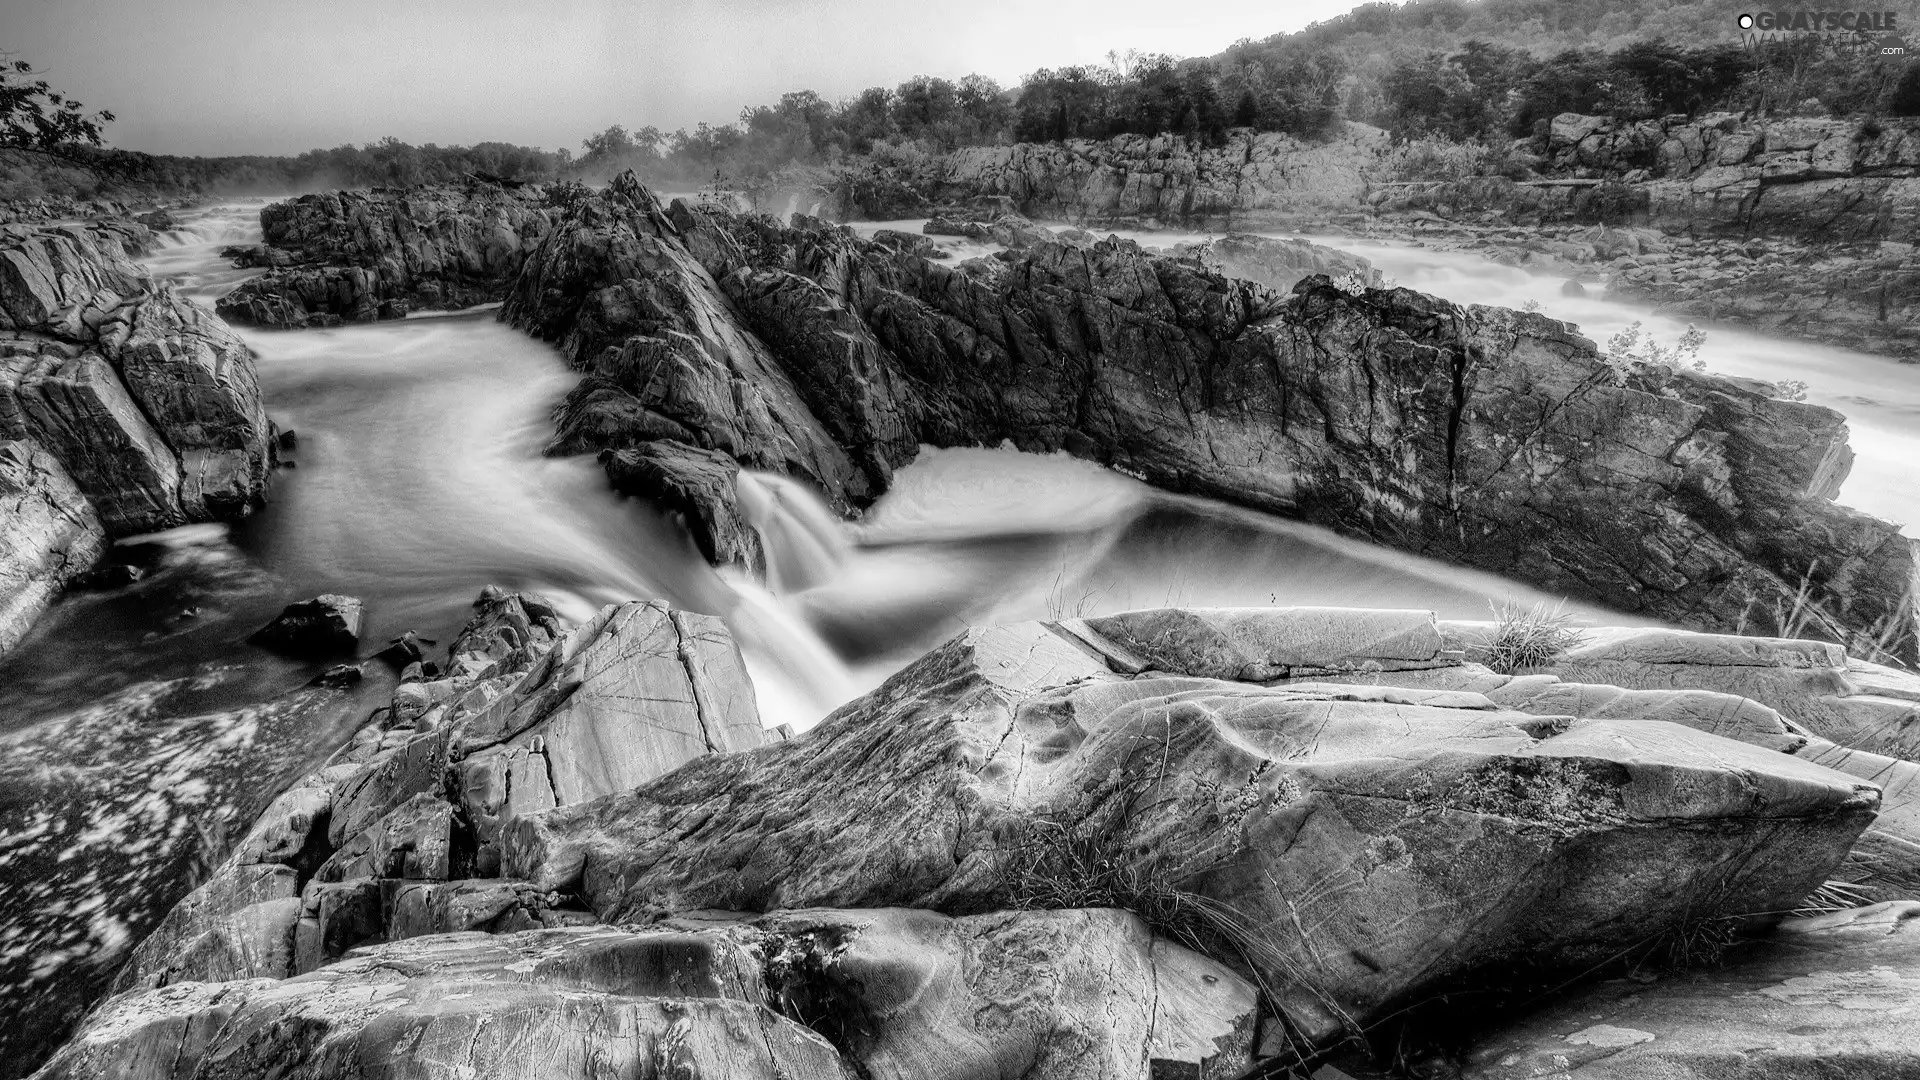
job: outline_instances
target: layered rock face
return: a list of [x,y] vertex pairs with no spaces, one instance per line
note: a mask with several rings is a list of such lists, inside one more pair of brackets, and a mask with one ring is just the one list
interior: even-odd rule
[[1824,408],[1777,399],[1752,384],[1654,367],[1614,368],[1561,322],[1501,309],[1458,306],[1406,290],[1342,289],[1310,277],[1289,297],[1121,242],[1047,243],[955,268],[812,222],[793,227],[659,204],[629,177],[583,203],[532,256],[503,315],[560,346],[588,375],[562,409],[556,452],[598,449],[621,488],[681,508],[710,558],[752,562],[757,543],[740,521],[727,480],[739,465],[785,473],[817,486],[838,509],[865,504],[922,443],[1072,451],[1162,486],[1307,519],[1380,542],[1703,629],[1771,631],[1773,614],[1811,597],[1815,632],[1912,656],[1914,551],[1894,526],[1831,503],[1850,462],[1842,417]]
[[237,322],[281,328],[334,325],[400,317],[412,310],[453,310],[499,300],[527,252],[549,229],[554,211],[544,188],[474,183],[461,188],[445,187],[310,194],[264,208],[261,215],[267,250],[244,255],[249,261],[273,267],[264,276],[249,280],[217,303],[219,314]]
[[941,205],[1006,200],[1030,216],[1077,221],[1150,220],[1198,226],[1356,206],[1388,141],[1384,131],[1348,122],[1336,137],[1324,143],[1304,143],[1281,133],[1232,132],[1221,147],[1196,147],[1181,135],[1121,136],[1107,140],[1070,140],[1064,143],[960,148],[898,178],[889,174],[857,179],[834,194],[845,215],[882,220],[923,215]]
[[[1725,695],[1532,682],[1525,694],[1462,657],[1461,632],[1419,612],[1312,609],[1168,610],[968,631],[797,739],[760,732],[738,657],[718,623],[653,604],[621,604],[568,631],[539,599],[490,590],[449,656],[447,679],[406,683],[351,748],[275,800],[224,865],[135,951],[105,1002],[41,1076],[340,1076],[576,1076],[588,1061],[641,1077],[1238,1077],[1261,1059],[1332,1040],[1433,995],[1571,971],[1706,926],[1789,910],[1840,866],[1879,803],[1875,785],[1796,757],[1800,744],[1763,705],[1703,706]],[[1493,680],[1495,693],[1392,683],[1443,677]]]
[[7,228],[0,231],[0,447],[5,447],[0,492],[19,509],[0,526],[11,538],[0,560],[0,608],[12,616],[0,625],[0,649],[15,641],[58,583],[85,569],[106,537],[131,535],[195,521],[240,518],[264,498],[270,457],[269,436],[251,353],[221,320],[152,280],[127,257],[146,243],[146,229],[121,223],[111,227]]
[[[1239,681],[1281,673],[1444,666],[1439,634],[1425,613],[1382,613],[1347,623],[1326,613],[1142,613],[1059,627],[1030,624],[969,633],[922,659],[800,740],[747,754],[706,757],[629,793],[516,821],[505,834],[505,868],[543,888],[577,890],[604,920],[654,919],[680,910],[906,905],[956,912],[988,910],[1025,898],[1129,895],[1134,906],[1185,895],[1225,937],[1297,1032],[1322,1040],[1482,973],[1595,962],[1690,918],[1788,909],[1839,862],[1879,803],[1874,786],[1778,753],[1656,719],[1541,717],[1500,709],[1481,695]],[[1137,665],[1139,641],[1178,645],[1149,656],[1152,673],[1130,678],[1111,668]]]

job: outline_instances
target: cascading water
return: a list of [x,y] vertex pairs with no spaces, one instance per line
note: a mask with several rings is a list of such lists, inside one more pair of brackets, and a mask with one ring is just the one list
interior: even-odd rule
[[[648,506],[615,496],[590,458],[546,459],[550,408],[575,379],[553,351],[478,311],[351,328],[277,333],[248,331],[270,415],[299,438],[263,512],[235,526],[200,526],[126,544],[147,554],[148,577],[120,592],[68,596],[0,666],[0,738],[10,744],[0,803],[0,870],[15,882],[0,902],[0,1009],[34,1003],[51,1024],[93,995],[132,942],[177,898],[203,845],[331,751],[392,685],[374,666],[360,697],[295,725],[271,708],[224,712],[296,688],[315,668],[259,653],[243,639],[288,601],[329,591],[367,601],[366,640],[376,644],[409,629],[442,640],[458,628],[485,583],[545,592],[576,620],[609,601],[649,596],[725,617],[742,647],[766,721],[806,726],[968,622],[1065,617],[1171,604],[1429,607],[1449,617],[1485,617],[1490,601],[1549,599],[1510,582],[1200,499],[1169,496],[1081,460],[990,449],[925,450],[857,524],[840,523],[809,490],[781,477],[742,473],[739,508],[768,555],[765,585],[707,567],[680,526]],[[1849,413],[1859,460],[1843,497],[1853,505],[1906,520],[1920,519],[1920,498],[1903,467],[1920,454],[1920,379],[1890,360],[1714,329],[1701,355],[1718,371],[1809,381],[1812,399]],[[1460,300],[1520,306],[1530,299],[1600,339],[1637,317],[1670,342],[1681,325],[1603,302],[1559,296],[1558,283],[1469,257],[1400,246],[1354,246],[1401,283]],[[218,254],[228,244],[258,242],[258,200],[208,210],[169,235],[147,265],[206,303],[247,277]],[[992,246],[942,238],[963,257]],[[1636,621],[1592,608],[1575,608],[1596,620]],[[1147,233],[1142,241],[1166,246],[1186,237]]]

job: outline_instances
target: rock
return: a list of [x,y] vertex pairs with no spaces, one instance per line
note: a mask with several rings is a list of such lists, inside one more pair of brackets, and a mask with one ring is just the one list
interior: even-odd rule
[[822,1017],[860,1073],[875,1080],[927,1080],[981,1076],[1236,1077],[1252,1064],[1252,1035],[1257,1016],[1255,987],[1227,968],[1152,934],[1136,916],[1112,909],[1008,912],[953,919],[922,910],[786,911],[754,922],[767,941],[770,991],[798,1015]]
[[363,672],[358,665],[341,664],[332,666],[310,680],[309,685],[334,688],[346,688],[359,683],[363,677]]
[[[1379,1018],[1402,1003],[1483,980],[1513,981],[1590,965],[1697,919],[1786,910],[1827,877],[1872,818],[1877,788],[1792,757],[1659,721],[1617,716],[1546,723],[1475,696],[1400,699],[1229,682],[1174,669],[1135,677],[1118,676],[1086,639],[1037,624],[972,631],[939,648],[801,738],[738,754],[708,755],[630,791],[513,820],[502,830],[503,869],[543,889],[576,890],[603,920],[626,922],[704,908],[753,911],[826,905],[990,910],[1022,895],[1102,896],[1133,904],[1190,891],[1256,971],[1295,1029],[1318,1041]],[[1238,617],[1250,641],[1285,639],[1250,613]]]
[[530,247],[550,228],[554,209],[543,186],[512,187],[478,182],[458,186],[311,194],[265,207],[260,217],[270,256],[265,261],[276,268],[247,281],[217,302],[219,314],[239,322],[276,327],[326,326],[401,317],[411,310],[455,310],[501,299]]
[[464,809],[482,844],[491,845],[502,825],[522,815],[553,807],[585,803],[650,781],[697,757],[751,749],[767,740],[738,648],[717,618],[672,610],[655,601],[612,606],[566,636],[509,691],[464,716],[453,716],[455,773]]
[[1176,245],[1175,254],[1198,257],[1205,264],[1227,275],[1255,282],[1279,293],[1288,293],[1302,279],[1317,274],[1376,288],[1383,282],[1380,273],[1364,258],[1299,239],[1283,239],[1247,234],[1235,234],[1201,243]]
[[1561,286],[1560,292],[1562,296],[1581,298],[1587,296],[1587,291],[1584,285],[1576,278],[1568,278]]
[[0,497],[10,505],[0,564],[0,652],[13,643],[60,587],[88,568],[108,539],[194,522],[242,517],[264,501],[269,437],[250,352],[225,325],[166,286],[158,286],[129,256],[145,247],[150,233],[128,222],[104,222],[86,226],[0,227]]
[[357,647],[363,615],[363,603],[357,598],[333,594],[326,594],[288,605],[274,621],[251,636],[248,641],[252,644],[290,655],[324,655],[351,652]]
[[[729,503],[728,464],[779,472],[812,486],[842,513],[869,503],[921,446],[1001,445],[1042,452],[1069,448],[1167,489],[1215,497],[1512,577],[1539,588],[1705,629],[1775,631],[1757,612],[1806,610],[1813,633],[1845,642],[1891,630],[1894,656],[1915,657],[1914,546],[1892,525],[1831,503],[1850,461],[1840,414],[1704,374],[1644,366],[1619,379],[1568,325],[1527,313],[1455,305],[1406,290],[1341,289],[1323,277],[1304,278],[1289,297],[1115,240],[1084,249],[1045,241],[998,259],[999,269],[972,273],[826,228],[790,229],[679,204],[665,212],[639,182],[626,178],[578,204],[534,253],[503,313],[509,321],[555,341],[588,376],[563,407],[556,452],[607,451],[606,466],[628,489],[681,509],[708,556],[753,566],[754,550]],[[1632,519],[1611,510],[1621,504],[1650,508]]]
[[593,927],[502,934],[450,933],[368,946],[327,967],[285,982],[186,983],[116,997],[39,1075],[47,1080],[119,1075],[241,1077],[271,1068],[276,1076],[330,1078],[349,1061],[364,1076],[577,1077],[583,1061],[624,1076],[908,1080],[1014,1075],[1040,1080],[1236,1075],[1250,1065],[1255,990],[1232,971],[1152,934],[1134,916],[1110,910],[1001,913],[957,920],[922,911],[793,911],[763,920],[694,920],[687,927],[638,931]]
[[1540,1013],[1503,1025],[1477,1041],[1461,1074],[1468,1080],[1514,1080],[1548,1076],[1570,1080],[1607,1080],[1659,1076],[1793,1077],[1827,1075],[1904,1077],[1920,1070],[1920,1032],[1910,1017],[1920,1006],[1920,903],[1878,905],[1785,922],[1773,939],[1735,950],[1722,965],[1645,984],[1621,979],[1577,993]]
[[105,532],[93,508],[56,459],[36,443],[24,440],[0,440],[0,655],[18,641],[66,583],[80,576],[105,550]]
[[240,837],[281,786],[346,739],[363,715],[349,694],[305,687],[266,702],[211,710],[210,702],[242,700],[250,687],[232,665],[218,666],[182,680],[135,683],[85,708],[45,719],[10,733],[10,759],[0,765],[0,787],[11,794],[0,806],[0,854],[9,900],[0,929],[8,948],[0,952],[0,1006],[7,1018],[2,1040],[18,1065],[36,1063],[66,1038],[144,939],[158,936],[139,956],[130,980],[177,971],[180,978],[230,977],[254,965],[278,967],[289,906],[299,874],[236,864],[230,877],[207,873],[204,890],[180,906],[210,864],[250,844]]

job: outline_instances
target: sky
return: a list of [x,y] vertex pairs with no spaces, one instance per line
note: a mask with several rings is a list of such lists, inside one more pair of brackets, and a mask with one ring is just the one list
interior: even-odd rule
[[577,151],[582,137],[613,124],[675,128],[734,121],[743,105],[772,102],[787,90],[812,89],[833,100],[923,74],[954,78],[978,71],[1010,86],[1035,68],[1101,61],[1110,49],[1207,56],[1244,37],[1258,39],[1343,13],[1357,0],[956,0],[683,0],[246,0],[0,0],[0,48],[35,65],[55,88],[118,118],[106,131],[110,145],[158,154],[279,154],[395,136],[412,143],[465,144],[489,139]]

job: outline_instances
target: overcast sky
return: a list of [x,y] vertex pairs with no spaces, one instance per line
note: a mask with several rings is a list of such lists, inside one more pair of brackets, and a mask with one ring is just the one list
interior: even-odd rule
[[1347,11],[1356,0],[1196,0],[832,0],[694,0],[677,4],[591,0],[0,0],[0,46],[43,69],[52,85],[119,118],[107,131],[112,145],[151,152],[190,154],[285,153],[393,135],[414,143],[462,144],[488,139],[575,150],[583,136],[615,123],[673,128],[735,119],[742,104],[770,102],[786,91],[808,87],[836,100],[871,85],[893,85],[919,73],[953,77],[980,71],[1010,86],[1034,68],[1100,60],[1110,50],[1140,49],[1186,56],[1211,54],[1242,37],[1260,38]]

